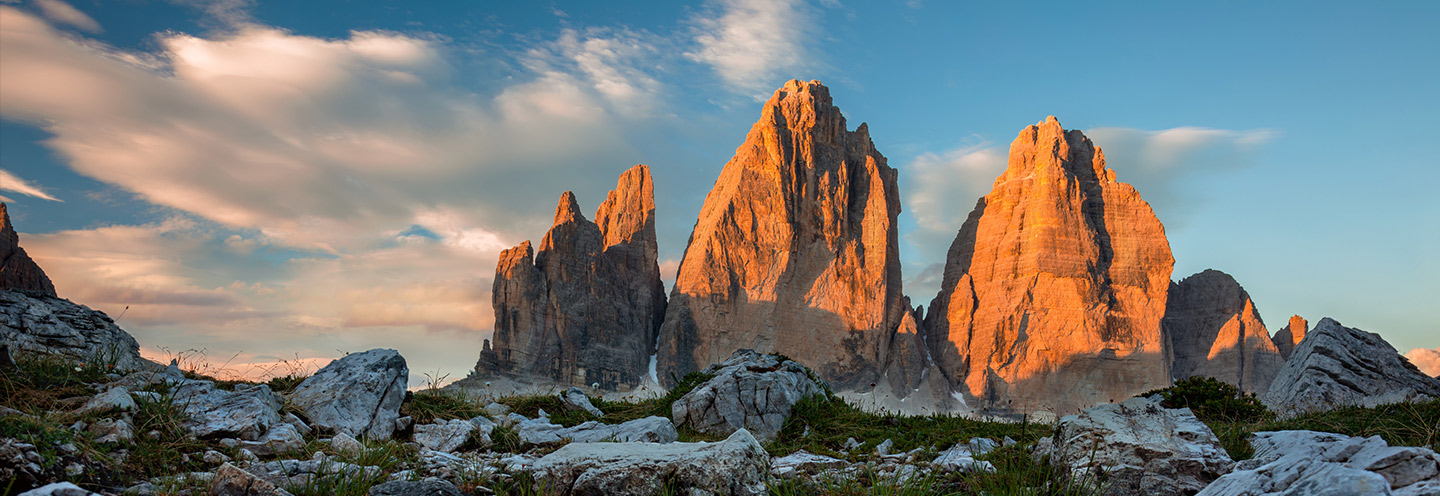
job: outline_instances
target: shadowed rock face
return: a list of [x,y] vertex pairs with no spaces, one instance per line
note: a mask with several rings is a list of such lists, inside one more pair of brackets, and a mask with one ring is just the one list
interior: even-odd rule
[[1104,154],[1077,130],[1065,131],[1054,117],[1023,130],[1011,145],[1008,168],[970,214],[948,253],[942,289],[930,306],[925,326],[934,357],[957,389],[980,402],[972,407],[1018,410],[1048,409],[1066,412],[1109,400],[1119,400],[1169,383],[1167,347],[1161,331],[1173,261],[1162,224],[1132,186],[1116,181],[1114,172],[1105,168]]
[[765,103],[762,115],[724,169],[706,199],[684,255],[662,329],[658,355],[660,379],[667,381],[729,357],[738,348],[782,353],[816,368],[821,377],[839,389],[850,389],[876,381],[884,364],[891,336],[904,314],[896,225],[900,205],[895,172],[874,147],[864,123],[852,132],[823,84],[792,79]]
[[1303,318],[1298,315],[1294,315],[1290,319],[1286,327],[1276,332],[1272,339],[1277,349],[1285,360],[1288,360],[1294,350],[1304,338],[1308,328],[1308,322]]
[[58,296],[51,281],[40,268],[19,245],[19,238],[12,226],[6,203],[0,202],[0,289],[14,289],[34,291],[50,296]]
[[1205,270],[1173,285],[1169,293],[1166,313],[1163,323],[1173,351],[1172,376],[1176,380],[1194,376],[1212,377],[1237,386],[1244,391],[1263,395],[1285,361],[1271,339],[1247,292],[1229,274],[1214,270]]
[[641,164],[625,172],[596,214],[596,223],[585,219],[572,193],[561,195],[553,225],[535,254],[529,242],[501,252],[492,293],[496,324],[493,352],[482,352],[478,372],[548,377],[563,384],[586,385],[598,383],[606,390],[637,385],[648,371],[648,363],[666,306],[658,269],[652,184],[648,167]]
[[1420,371],[1377,334],[1346,327],[1330,318],[1323,318],[1294,350],[1277,375],[1268,392],[1261,396],[1262,401],[1272,409],[1282,413],[1295,413],[1326,410],[1349,405],[1371,406],[1402,401],[1415,401],[1440,397],[1440,379],[1429,376]]

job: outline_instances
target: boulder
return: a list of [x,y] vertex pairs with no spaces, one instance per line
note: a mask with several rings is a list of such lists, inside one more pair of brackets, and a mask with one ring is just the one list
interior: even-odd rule
[[[456,419],[452,420],[438,420],[433,423],[416,425],[413,438],[415,442],[425,447],[436,451],[449,452],[454,452],[466,443],[479,430],[479,426],[472,421]],[[485,437],[480,444],[489,445],[488,432],[478,432],[479,436]]]
[[22,290],[31,292],[36,295],[56,297],[56,291],[51,281],[41,269],[19,245],[19,237],[12,225],[7,206],[4,202],[0,202],[0,290]]
[[292,403],[306,414],[312,427],[334,433],[343,432],[352,436],[376,439],[388,439],[394,431],[408,383],[408,368],[405,360],[397,351],[389,349],[374,349],[365,352],[350,354],[333,361],[302,382],[289,397]]
[[703,371],[715,376],[672,403],[672,418],[677,426],[688,426],[698,432],[727,435],[740,429],[746,429],[759,439],[768,440],[775,437],[788,419],[795,404],[807,396],[826,394],[826,388],[812,378],[813,372],[801,364],[777,355],[763,355],[752,350],[737,350],[730,358]]
[[79,408],[78,413],[82,414],[94,412],[104,412],[112,410],[125,411],[132,411],[136,409],[136,404],[130,394],[128,389],[122,386],[116,386],[96,395]]
[[977,451],[973,449],[971,444],[959,443],[939,454],[939,456],[931,462],[937,468],[951,472],[996,472],[995,466],[990,462],[977,460],[973,457],[985,454],[988,450],[981,446],[983,451]]
[[305,444],[304,438],[292,424],[282,423],[273,427],[257,441],[242,441],[239,446],[259,456],[274,456],[294,452],[304,448]]
[[1414,447],[1391,447],[1379,435],[1366,438],[1310,431],[1256,432],[1250,440],[1256,451],[1256,457],[1237,464],[1234,471],[1219,478],[1198,494],[1205,496],[1318,495],[1399,495],[1412,496],[1440,494],[1440,456],[1430,449]]
[[482,352],[475,378],[496,374],[545,377],[566,385],[594,385],[607,390],[635,387],[646,377],[666,303],[659,272],[654,215],[653,187],[648,166],[638,165],[623,173],[592,221],[586,220],[573,194],[567,191],[559,199],[553,224],[535,253],[528,241],[500,253],[491,297],[496,318],[493,350]]
[[584,411],[596,417],[601,417],[605,414],[592,404],[589,399],[581,389],[577,387],[571,387],[566,390],[557,394],[565,408],[571,410]]
[[363,453],[366,449],[364,445],[353,437],[343,432],[339,432],[334,435],[330,442],[331,446],[339,453],[345,455],[353,457]]
[[749,432],[741,429],[722,442],[672,443],[667,444],[635,443],[569,444],[535,462],[533,469],[537,479],[546,479],[549,488],[564,494],[601,494],[619,496],[645,496],[662,494],[667,485],[681,494],[697,495],[761,495],[766,493],[766,468],[769,458],[763,447]]
[[865,123],[851,131],[826,86],[817,81],[790,80],[765,101],[760,116],[721,173],[706,198],[681,261],[661,332],[657,360],[658,377],[667,387],[687,373],[725,359],[736,349],[748,348],[785,354],[814,367],[821,378],[840,390],[855,390],[881,379],[892,337],[904,314],[897,217],[901,210],[897,173],[875,147]]
[[1140,392],[1171,385],[1162,326],[1174,260],[1161,222],[1133,186],[1117,181],[1115,171],[1106,168],[1104,153],[1078,130],[1065,130],[1053,116],[1021,131],[1010,147],[1008,167],[970,213],[947,253],[941,290],[929,306],[924,326],[935,362],[972,409],[1017,416],[1040,410],[1069,414],[1103,401],[1120,401]]
[[[18,496],[99,496],[99,493],[95,493],[81,488],[70,482],[57,482],[23,492]],[[0,203],[0,208],[3,208],[3,203]]]
[[1169,292],[1166,313],[1162,322],[1174,356],[1171,375],[1176,380],[1195,376],[1212,377],[1231,384],[1246,392],[1264,394],[1285,360],[1271,338],[1250,296],[1232,276],[1218,270],[1208,269],[1173,284]]
[[188,414],[185,424],[196,436],[204,438],[238,438],[252,441],[257,440],[274,426],[281,425],[281,420],[278,411],[282,404],[279,398],[274,395],[267,385],[237,385],[234,391],[219,390],[211,381],[188,380],[173,388],[173,402]]
[[209,485],[211,496],[291,496],[291,494],[283,489],[229,463],[225,463],[216,472]]
[[0,290],[0,342],[8,345],[12,352],[26,352],[38,354],[58,354],[80,362],[102,365],[113,365],[117,372],[157,369],[158,365],[140,357],[138,342],[104,313],[56,297],[13,290]]
[[368,492],[369,496],[462,496],[461,492],[451,483],[444,481],[393,481],[371,487]]
[[539,445],[563,442],[580,443],[621,442],[673,443],[678,439],[678,432],[670,420],[663,417],[652,416],[619,424],[605,424],[595,421],[589,421],[567,428],[551,423],[544,417],[519,423],[517,429],[522,444]]
[[828,472],[849,467],[850,463],[844,460],[822,455],[813,454],[803,449],[789,455],[773,459],[770,464],[770,474],[775,477],[785,478],[800,476],[812,477]]
[[1060,420],[1052,437],[1036,446],[1036,457],[1048,456],[1051,465],[1081,479],[1094,478],[1099,470],[1104,472],[1109,495],[1193,494],[1228,471],[1233,462],[1211,430],[1194,416],[1188,408],[1168,409],[1161,407],[1158,400],[1136,397],[1120,403],[1099,405]]
[[1405,359],[1387,342],[1376,334],[1344,326],[1332,319],[1324,318],[1310,331],[1285,363],[1268,391],[1261,399],[1270,408],[1285,414],[1324,410],[1351,405],[1367,406],[1440,397],[1440,379],[1426,375]]

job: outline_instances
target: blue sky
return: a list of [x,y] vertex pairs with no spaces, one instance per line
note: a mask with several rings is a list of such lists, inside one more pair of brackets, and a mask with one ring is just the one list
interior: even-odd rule
[[0,189],[28,248],[66,297],[115,315],[155,355],[202,348],[212,365],[250,374],[276,360],[323,359],[378,346],[399,348],[416,370],[459,377],[472,365],[493,323],[488,292],[499,250],[544,235],[559,193],[572,189],[589,213],[622,170],[649,163],[655,176],[662,259],[672,272],[705,194],[773,90],[792,77],[825,81],[852,127],[867,121],[877,147],[900,172],[905,293],[926,304],[938,288],[937,268],[961,221],[1003,168],[1009,141],[1024,127],[1053,114],[1103,147],[1120,180],[1135,184],[1165,224],[1176,259],[1175,279],[1213,267],[1241,281],[1274,332],[1293,313],[1379,332],[1400,350],[1440,347],[1435,319],[1427,314],[1440,290],[1439,155],[1435,154],[1440,5],[1432,2],[1009,3],[710,0],[703,2],[323,2],[4,0],[0,7]]

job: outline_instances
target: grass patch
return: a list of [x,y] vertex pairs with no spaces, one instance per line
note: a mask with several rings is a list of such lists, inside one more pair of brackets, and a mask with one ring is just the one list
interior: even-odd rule
[[[767,448],[773,456],[785,456],[801,449],[820,454],[853,460],[854,456],[871,454],[875,446],[887,439],[894,441],[893,454],[920,448],[942,450],[975,437],[1002,439],[1007,436],[1022,444],[1028,444],[1053,432],[1049,426],[1030,423],[1009,423],[979,420],[948,414],[937,414],[925,416],[909,416],[892,413],[876,413],[866,412],[838,397],[814,395],[797,402],[791,417]],[[852,437],[863,444],[849,455],[841,452],[847,439]]]
[[606,400],[591,400],[604,414],[601,421],[607,423],[619,423],[653,416],[670,417],[673,403],[699,386],[716,376],[699,372],[690,372],[678,381],[677,385],[663,396],[635,403],[606,401]]
[[414,393],[407,401],[402,404],[400,415],[413,417],[417,423],[430,423],[436,420],[460,419],[467,420],[486,415],[484,409],[473,401],[459,394],[433,389],[428,389]]
[[1308,430],[1366,437],[1379,435],[1391,446],[1418,446],[1440,451],[1440,398],[1421,402],[1388,404],[1374,407],[1343,407],[1328,411],[1303,414],[1295,417],[1254,422],[1234,419],[1216,419],[1205,421],[1234,460],[1248,459],[1254,456],[1254,450],[1249,441],[1250,434],[1257,432],[1287,430]]

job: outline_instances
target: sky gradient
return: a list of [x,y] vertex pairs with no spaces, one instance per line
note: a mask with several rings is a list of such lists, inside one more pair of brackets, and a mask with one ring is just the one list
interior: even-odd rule
[[376,347],[399,348],[417,377],[464,376],[492,329],[490,287],[499,250],[544,236],[560,193],[572,189],[589,215],[625,168],[646,162],[654,173],[662,270],[670,279],[706,193],[774,89],[790,78],[822,80],[853,127],[868,122],[876,146],[900,172],[905,293],[925,305],[939,288],[939,266],[961,222],[1003,169],[1009,143],[1022,128],[1052,114],[1102,147],[1119,180],[1135,185],[1165,225],[1176,260],[1174,280],[1210,267],[1230,273],[1247,289],[1273,333],[1292,313],[1380,333],[1399,350],[1440,347],[1440,324],[1429,314],[1440,291],[1440,155],[1433,153],[1440,100],[1440,3],[1268,2],[978,5],[972,3],[725,0],[698,2],[324,2],[0,0],[0,190],[27,249],[54,281],[61,296],[111,314],[156,358],[181,353],[232,373],[255,375],[279,360],[304,363]]

